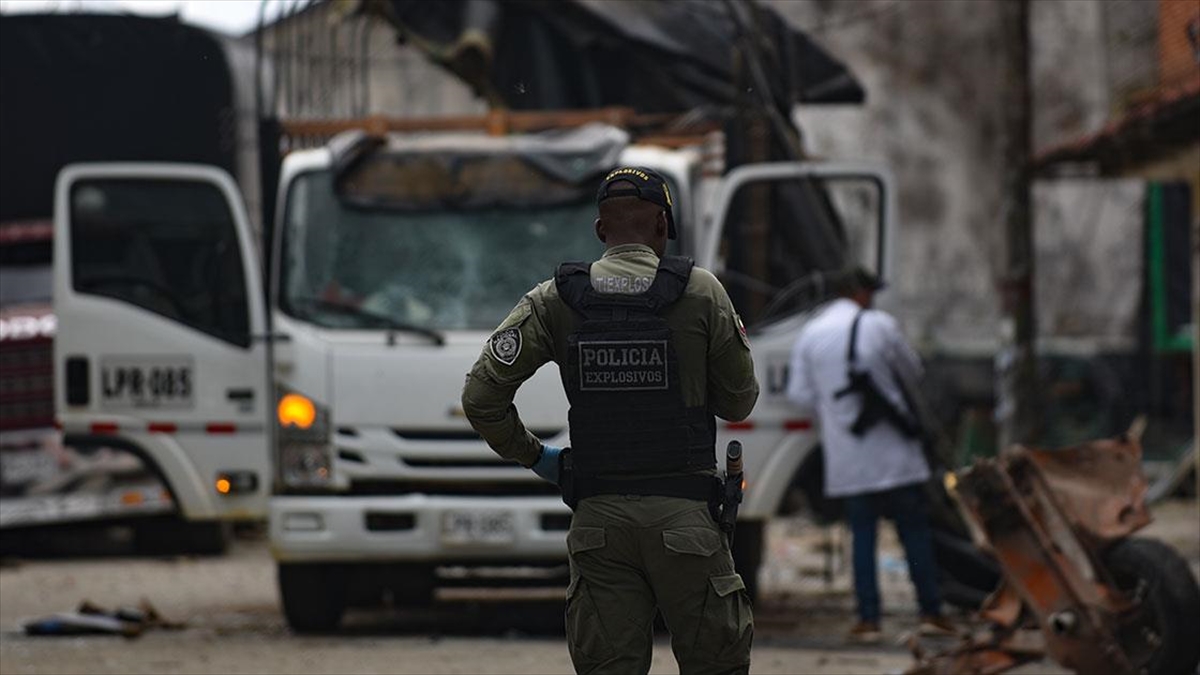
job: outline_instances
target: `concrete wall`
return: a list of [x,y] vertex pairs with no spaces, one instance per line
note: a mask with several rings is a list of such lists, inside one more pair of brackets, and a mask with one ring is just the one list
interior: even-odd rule
[[[989,354],[998,345],[999,307],[996,286],[1004,268],[1001,122],[1003,70],[998,4],[984,0],[917,2],[879,0],[839,3],[826,0],[773,0],[773,7],[850,67],[862,80],[869,94],[866,106],[807,106],[794,113],[805,132],[806,148],[817,156],[881,160],[891,166],[898,178],[901,233],[891,307],[924,352]],[[1044,148],[1100,130],[1131,92],[1153,82],[1156,2],[1080,0],[1071,2],[1032,2],[1031,9],[1035,148]],[[1055,197],[1052,186],[1038,189],[1038,205],[1054,205],[1053,215],[1038,214],[1037,264],[1050,270],[1047,280],[1063,269],[1098,271],[1140,265],[1140,248],[1061,245],[1084,230],[1096,195],[1073,189]],[[1124,304],[1103,322],[1095,316],[1070,319],[1061,312],[1079,304],[1068,297],[1058,297],[1041,313],[1043,338],[1082,337],[1079,326],[1104,327],[1095,337],[1110,336],[1114,326],[1127,326],[1132,318]],[[1140,241],[1140,221],[1122,220],[1132,237]],[[1102,197],[1124,205],[1125,192]],[[1089,286],[1074,286],[1080,298],[1092,291]]]
[[1035,287],[1037,321],[1042,335],[1053,337],[1060,345],[1081,342],[1093,344],[1107,351],[1132,351],[1136,346],[1139,311],[1143,293],[1144,241],[1143,230],[1146,182],[1138,179],[1106,179],[1078,178],[1041,181],[1035,185],[1034,194],[1036,270]]
[[326,2],[268,27],[264,33],[264,48],[273,67],[276,83],[275,110],[280,117],[296,119],[366,116],[376,114],[394,117],[416,117],[484,113],[488,107],[468,87],[448,72],[430,61],[414,45],[398,42],[396,30],[379,17],[342,17],[339,3]]
[[1104,125],[1112,105],[1108,71],[1111,54],[1106,50],[1104,5],[1092,1],[1074,2],[1032,2],[1031,6],[1033,87],[1035,112],[1033,134],[1034,147],[1040,149],[1066,142],[1098,130]]

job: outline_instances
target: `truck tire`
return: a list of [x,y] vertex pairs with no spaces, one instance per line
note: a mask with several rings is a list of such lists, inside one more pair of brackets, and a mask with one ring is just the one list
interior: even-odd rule
[[742,578],[745,585],[747,594],[753,603],[757,601],[759,588],[758,578],[763,554],[765,522],[760,520],[739,521],[736,526],[735,534],[731,551],[736,570]]
[[1121,617],[1116,636],[1134,666],[1134,672],[1145,675],[1177,675],[1194,673],[1200,660],[1200,604],[1200,589],[1185,560],[1171,547],[1156,540],[1141,538],[1129,538],[1116,543],[1104,553],[1103,562],[1116,585],[1131,598],[1135,607]]
[[347,588],[349,577],[346,566],[331,564],[305,564],[279,563],[278,568],[278,580],[281,602],[288,625],[295,633],[316,633],[333,631],[338,627],[347,605]]

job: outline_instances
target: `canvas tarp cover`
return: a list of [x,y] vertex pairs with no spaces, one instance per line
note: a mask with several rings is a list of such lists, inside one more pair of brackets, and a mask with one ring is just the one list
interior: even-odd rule
[[449,133],[390,137],[386,146],[350,162],[337,178],[336,189],[340,198],[355,206],[417,211],[441,209],[464,210],[572,203],[592,200],[604,174],[615,167],[630,138],[625,130],[595,122],[578,128],[550,130],[528,135],[491,136],[463,133]]
[[212,164],[232,171],[236,148],[230,77],[222,47],[204,31],[172,20],[118,15],[65,14],[61,15],[12,15],[0,17],[0,171],[0,222],[51,216],[54,180],[59,170],[67,164],[86,161],[173,161]]

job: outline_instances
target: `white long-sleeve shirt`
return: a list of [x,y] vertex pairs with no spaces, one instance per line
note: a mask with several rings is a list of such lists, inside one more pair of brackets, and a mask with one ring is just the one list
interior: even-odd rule
[[[827,304],[799,333],[792,350],[787,391],[787,398],[802,409],[817,413],[825,456],[825,494],[830,497],[840,497],[879,491],[921,482],[929,478],[930,472],[919,442],[906,436],[885,420],[877,423],[860,437],[849,431],[862,406],[861,396],[852,394],[836,399],[835,393],[847,386],[847,355],[852,324],[861,307],[852,300],[840,298]],[[912,384],[919,378],[923,370],[919,358],[905,340],[894,317],[880,310],[866,310],[859,322],[856,351],[857,368],[869,371],[881,393],[902,411],[908,410],[896,378],[901,377]]]

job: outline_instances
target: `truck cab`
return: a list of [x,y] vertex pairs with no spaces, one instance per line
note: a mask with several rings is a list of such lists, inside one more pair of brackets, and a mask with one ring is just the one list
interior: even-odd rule
[[[591,124],[541,133],[498,135],[464,132],[389,134],[343,133],[319,148],[291,152],[282,164],[273,234],[260,259],[233,182],[217,168],[174,165],[80,165],[66,169],[59,180],[56,247],[63,264],[56,272],[55,300],[64,339],[54,346],[60,420],[75,433],[116,437],[156,460],[182,507],[211,517],[267,513],[285,615],[296,631],[329,630],[348,606],[377,602],[386,592],[399,604],[428,602],[442,583],[494,583],[499,577],[552,586],[562,582],[570,514],[554,486],[493,453],[471,428],[459,404],[463,379],[491,333],[521,296],[566,260],[596,260],[603,250],[593,233],[595,191],[604,174],[620,164],[656,168],[671,181],[681,233],[673,248],[721,276],[748,324],[762,395],[750,419],[720,426],[718,448],[734,437],[744,442],[748,483],[735,558],[753,588],[761,558],[764,522],[778,510],[800,463],[816,443],[812,422],[794,413],[782,396],[791,341],[823,291],[818,267],[799,275],[805,228],[832,227],[883,274],[892,195],[887,174],[869,167],[807,163],[746,165],[723,175],[705,169],[701,143],[643,143],[616,126]],[[567,403],[557,372],[546,366],[520,388],[514,402],[529,429],[549,444],[568,447]],[[759,203],[786,200],[781,185],[804,198],[799,220],[762,219]],[[771,250],[746,251],[747,241]]]
[[25,544],[35,541],[42,526],[100,522],[125,522],[134,524],[134,542],[145,550],[156,550],[148,544],[154,529],[169,521],[174,506],[158,478],[135,457],[106,446],[77,447],[65,444],[55,424],[53,346],[57,323],[52,304],[53,271],[52,258],[53,225],[48,219],[0,222],[0,382],[0,518],[4,553],[22,551]]

